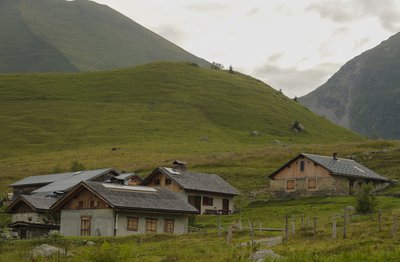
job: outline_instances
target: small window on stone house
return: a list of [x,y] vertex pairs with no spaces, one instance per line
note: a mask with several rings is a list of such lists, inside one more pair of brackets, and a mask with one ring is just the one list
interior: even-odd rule
[[295,180],[293,179],[289,179],[291,180],[287,180],[286,183],[286,190],[294,190],[295,188]]
[[153,181],[154,186],[159,186],[160,184],[160,179],[156,179],[155,181],[154,179],[154,183]]
[[172,180],[168,178],[166,178],[165,181],[165,185],[170,185],[172,182]]
[[84,205],[83,201],[78,201],[77,206],[79,208],[83,208],[83,203]]
[[157,219],[155,218],[146,218],[146,233],[148,232],[152,232],[156,233],[157,231]]
[[312,178],[308,179],[307,184],[308,182],[308,189],[311,189],[312,190],[317,188],[317,182],[315,178],[310,179]]

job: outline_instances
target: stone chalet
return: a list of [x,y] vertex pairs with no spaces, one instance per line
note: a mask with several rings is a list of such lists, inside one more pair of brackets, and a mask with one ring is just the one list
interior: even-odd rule
[[233,206],[233,198],[240,193],[232,186],[218,175],[194,172],[190,172],[186,170],[186,163],[179,161],[174,161],[174,168],[166,167],[160,167],[156,169],[147,177],[143,180],[142,185],[157,188],[163,188],[179,194],[180,196],[197,209],[199,214],[230,214],[234,211]]
[[351,195],[357,192],[363,183],[372,184],[375,190],[382,189],[390,184],[390,180],[380,175],[351,159],[338,158],[335,152],[332,157],[302,153],[292,159],[270,175],[270,190],[273,197],[302,197],[320,195]]
[[52,206],[51,210],[61,212],[61,216],[60,231],[62,235],[69,236],[89,235],[98,236],[121,236],[134,234],[153,233],[165,233],[182,234],[187,232],[189,214],[197,214],[197,210],[175,193],[169,191],[165,189],[139,186],[129,186],[107,183],[84,181],[79,184],[65,196],[59,200]]
[[13,214],[12,217],[12,223],[7,226],[13,228],[13,231],[17,232],[20,238],[24,239],[29,238],[39,237],[47,233],[52,230],[59,230],[58,218],[49,210],[51,206],[56,202],[57,198],[51,198],[32,195],[20,195],[16,200],[12,202],[8,208],[9,212]]

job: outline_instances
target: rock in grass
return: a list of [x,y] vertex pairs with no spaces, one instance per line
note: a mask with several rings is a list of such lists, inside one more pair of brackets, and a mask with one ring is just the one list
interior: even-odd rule
[[55,247],[47,244],[42,244],[42,245],[35,247],[32,252],[32,256],[35,257],[41,256],[42,257],[49,257],[56,254],[65,255],[65,250],[60,248]]
[[259,250],[253,254],[252,257],[252,261],[261,262],[265,261],[265,259],[277,259],[281,258],[281,256],[275,253],[271,250]]

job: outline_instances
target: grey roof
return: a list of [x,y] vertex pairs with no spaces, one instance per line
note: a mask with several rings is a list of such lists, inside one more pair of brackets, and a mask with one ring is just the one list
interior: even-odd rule
[[66,179],[71,177],[76,173],[74,172],[67,172],[69,173],[51,174],[46,175],[30,176],[25,178],[14,183],[10,185],[11,187],[37,184],[47,184],[58,181]]
[[119,175],[114,177],[115,179],[122,180],[126,180],[134,176],[138,176],[134,173],[123,173],[125,174],[121,174]]
[[177,212],[184,213],[198,213],[197,209],[192,206],[176,193],[171,192],[165,189],[137,186],[137,187],[118,185],[112,185],[104,183],[88,181],[82,182],[106,200],[115,208],[122,208],[143,210],[152,211]]
[[72,188],[78,184],[82,181],[85,181],[93,179],[103,174],[105,174],[112,171],[117,172],[112,168],[105,168],[107,169],[90,170],[86,171],[82,171],[73,173],[74,175],[71,176],[66,179],[56,181],[52,183],[38,189],[32,192],[33,193],[39,193],[61,191],[66,191]]
[[39,196],[31,195],[22,195],[21,197],[23,198],[34,207],[37,209],[39,209],[48,210],[57,200],[56,198]]
[[339,158],[335,160],[331,157],[310,154],[302,153],[302,155],[308,158],[322,166],[332,173],[334,175],[339,175],[358,178],[364,178],[368,179],[386,181],[390,180],[378,174],[353,160],[349,159]]
[[181,186],[186,190],[202,191],[207,192],[225,194],[234,195],[238,195],[239,193],[236,189],[218,175],[212,174],[193,172],[178,170],[171,168],[161,167],[158,169]]
[[52,198],[43,196],[29,195],[20,195],[10,206],[10,207],[14,205],[19,202],[19,201],[24,200],[34,208],[37,210],[46,210],[50,209],[51,205],[53,205],[57,200],[56,198]]

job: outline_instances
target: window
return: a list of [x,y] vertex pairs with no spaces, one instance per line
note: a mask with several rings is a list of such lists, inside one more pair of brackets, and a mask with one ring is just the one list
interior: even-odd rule
[[89,236],[90,235],[91,225],[91,217],[89,216],[82,216],[81,219],[81,235],[85,236]]
[[305,162],[304,161],[300,161],[300,171],[304,171],[305,166]]
[[154,186],[156,186],[160,185],[160,179],[156,179],[155,181],[154,179]]
[[174,233],[174,219],[164,219],[164,233]]
[[156,233],[157,231],[157,219],[153,218],[146,218],[146,233],[148,232],[152,232]]
[[286,190],[294,190],[295,188],[295,180],[293,179],[291,180],[287,180],[286,183]]
[[77,207],[79,208],[83,208],[83,201],[78,201],[78,203]]
[[213,198],[207,197],[203,197],[203,205],[206,206],[212,206],[213,204]]
[[138,231],[138,222],[139,218],[137,217],[128,217],[127,220],[127,230],[132,231]]
[[317,185],[316,184],[317,182],[315,178],[313,179],[308,179],[308,189],[316,189]]
[[168,178],[166,178],[165,181],[165,185],[170,185],[172,182],[172,180]]

